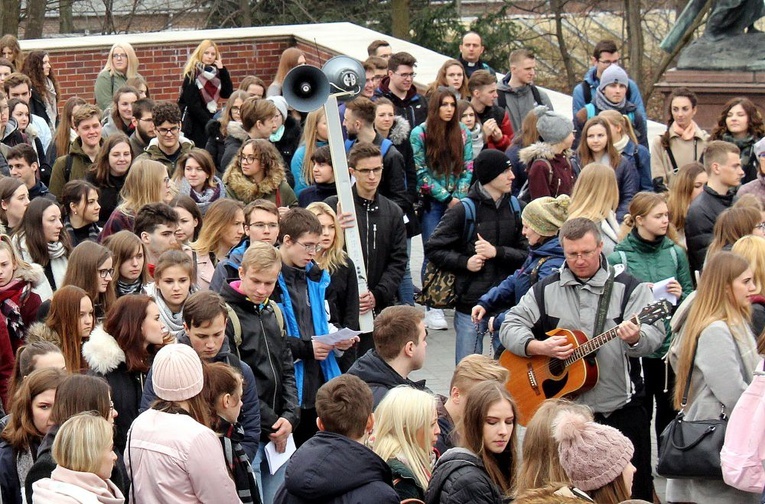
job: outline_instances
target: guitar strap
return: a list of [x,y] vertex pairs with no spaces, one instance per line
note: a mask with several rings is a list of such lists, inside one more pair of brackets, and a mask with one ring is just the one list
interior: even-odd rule
[[[593,336],[601,334],[604,330],[606,318],[614,283],[615,271],[613,267],[609,266],[609,276],[604,286],[604,290],[599,300]],[[597,351],[586,358],[594,362]]]

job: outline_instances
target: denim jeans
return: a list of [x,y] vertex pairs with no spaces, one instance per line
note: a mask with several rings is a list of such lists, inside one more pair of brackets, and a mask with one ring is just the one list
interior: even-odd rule
[[398,290],[398,295],[400,303],[404,305],[414,306],[414,287],[411,272],[411,264],[410,260],[411,254],[411,238],[407,238],[407,261],[404,275]]
[[[430,204],[430,210],[423,212],[421,219],[421,233],[423,245],[423,248],[434,231],[444,214],[447,208],[446,204],[432,200]],[[427,261],[427,256],[425,256],[423,262],[421,273],[424,281],[424,274]]]
[[270,474],[268,462],[265,453],[265,447],[267,443],[261,439],[255,459],[252,464],[258,486],[263,504],[272,504],[277,491],[284,481],[286,469],[288,462],[281,466],[277,472],[273,475]]
[[[463,313],[455,310],[454,315],[454,326],[456,334],[455,365],[457,364],[466,356],[472,354],[479,354],[483,353],[483,338],[487,332],[487,325],[488,321],[485,317],[478,325],[478,329],[472,321],[470,313]],[[492,338],[491,343],[495,354],[499,342],[498,338]]]

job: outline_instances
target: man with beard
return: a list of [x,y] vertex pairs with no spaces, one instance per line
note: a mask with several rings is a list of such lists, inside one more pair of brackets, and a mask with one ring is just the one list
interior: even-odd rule
[[156,132],[153,120],[153,115],[154,101],[147,98],[142,98],[133,103],[132,108],[133,115],[132,122],[134,127],[134,131],[130,138],[130,143],[133,160],[148,147],[150,140],[156,137]]

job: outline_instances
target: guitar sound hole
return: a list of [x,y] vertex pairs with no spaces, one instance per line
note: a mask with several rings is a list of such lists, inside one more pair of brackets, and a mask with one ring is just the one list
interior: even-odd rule
[[550,373],[554,376],[560,376],[565,370],[565,365],[563,361],[558,359],[551,359],[549,362],[549,369]]

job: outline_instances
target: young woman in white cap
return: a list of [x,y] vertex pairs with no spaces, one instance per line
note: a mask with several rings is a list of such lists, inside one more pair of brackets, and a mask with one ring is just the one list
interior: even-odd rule
[[209,428],[209,407],[201,393],[204,380],[202,362],[194,350],[187,345],[173,344],[162,348],[156,355],[153,366],[153,388],[159,399],[135,420],[129,433],[125,457],[128,474],[132,481],[131,502],[240,503],[234,482],[228,475],[218,436]]

